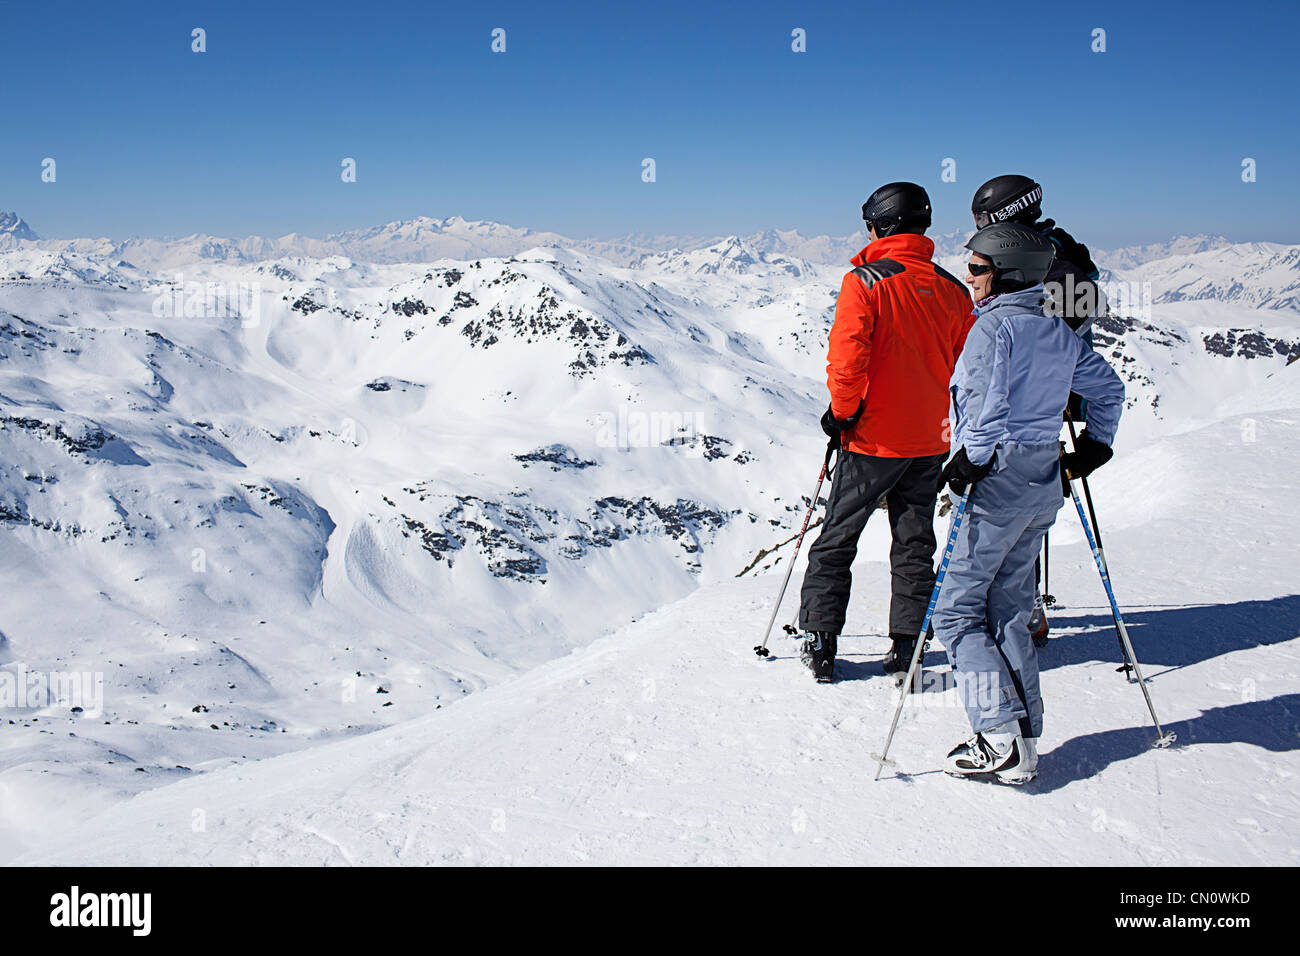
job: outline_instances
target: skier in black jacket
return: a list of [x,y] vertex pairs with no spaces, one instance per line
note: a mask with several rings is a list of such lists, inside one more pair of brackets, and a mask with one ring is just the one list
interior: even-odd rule
[[[1099,272],[1086,245],[1079,242],[1051,218],[1042,219],[1042,186],[1024,175],[1009,174],[996,177],[983,184],[976,192],[972,201],[972,212],[977,230],[999,223],[1018,223],[1035,229],[1051,241],[1057,252],[1044,281],[1053,308],[1091,348],[1093,344],[1091,326],[1094,318],[1106,312],[1104,297],[1098,284]],[[1036,590],[1035,610],[1029,624],[1035,645],[1040,647],[1046,644],[1049,627],[1041,594]],[[1086,405],[1078,395],[1071,393],[1067,414],[1073,421],[1083,423],[1086,419]],[[1035,580],[1041,580],[1041,565],[1035,562]]]
[[1091,344],[1090,326],[1094,318],[1105,310],[1098,282],[1099,272],[1086,245],[1079,242],[1052,219],[1041,219],[1042,186],[1028,177],[1012,174],[996,177],[983,184],[976,192],[972,201],[972,212],[977,230],[994,223],[1016,222],[1033,228],[1047,237],[1056,248],[1056,256],[1043,283],[1052,295],[1054,305],[1067,324]]

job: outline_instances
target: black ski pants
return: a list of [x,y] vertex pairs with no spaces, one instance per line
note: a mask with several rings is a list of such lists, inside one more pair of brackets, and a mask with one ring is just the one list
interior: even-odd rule
[[851,569],[861,533],[881,498],[885,498],[892,535],[891,560],[892,592],[889,627],[891,635],[918,636],[935,582],[934,557],[936,542],[933,526],[937,484],[946,455],[911,458],[882,458],[846,451],[838,453],[825,518],[819,536],[811,546],[801,594],[800,625],[803,630],[839,634],[843,629],[852,581]]

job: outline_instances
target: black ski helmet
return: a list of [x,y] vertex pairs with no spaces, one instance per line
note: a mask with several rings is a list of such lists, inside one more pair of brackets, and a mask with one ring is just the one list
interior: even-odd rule
[[974,195],[971,208],[977,228],[983,228],[992,223],[1009,222],[1035,223],[1041,216],[1042,186],[1024,175],[1010,174],[993,178],[982,185]]
[[1037,230],[1022,224],[1009,222],[993,224],[977,231],[966,244],[966,248],[990,259],[995,269],[994,291],[1012,291],[1029,287],[1044,281],[1055,255],[1055,245]]
[[878,236],[886,236],[905,228],[911,230],[928,228],[932,222],[930,198],[922,186],[908,182],[896,182],[882,186],[872,193],[862,208],[862,216],[867,225],[874,228]]

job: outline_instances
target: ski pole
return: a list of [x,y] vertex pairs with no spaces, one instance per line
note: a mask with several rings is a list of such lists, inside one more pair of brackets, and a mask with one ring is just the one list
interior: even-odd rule
[[[1104,555],[1099,525],[1097,521],[1089,485],[1086,477],[1080,477],[1082,484],[1091,526],[1095,534],[1098,551]],[[1117,670],[1127,676],[1132,669],[1132,660],[1125,649],[1122,636],[1119,641],[1123,663]],[[1077,453],[1077,438],[1072,417],[1067,408],[1066,420],[1071,438],[1071,445]],[[1115,618],[1117,635],[1122,624],[1117,613]],[[1073,484],[1071,490],[1073,494]]]
[[1072,479],[1067,472],[1072,496],[1091,549],[1111,606],[1120,640],[1128,661],[1130,661],[1153,721],[1158,736],[1152,745],[1157,748],[1168,748],[1176,739],[1176,734],[1164,731],[1160,724],[1130,641],[1109,577],[1107,565],[1099,544],[1095,538],[1086,518],[1083,504],[1074,488]]
[[961,498],[954,516],[941,562],[936,575],[936,580],[906,676],[901,686],[900,694],[874,779],[878,780],[883,769],[906,697],[912,690],[913,674],[924,653],[927,633],[937,602],[971,491],[973,486],[968,485]]
[[761,658],[767,658],[769,654],[767,643],[790,579],[792,571],[811,517],[816,505],[822,485],[829,468],[831,457],[837,448],[833,440],[828,446],[815,491],[806,514],[777,599],[770,618],[761,644],[754,646],[753,651]]
[[1044,536],[1042,559],[1043,581],[1043,599],[1045,607],[1054,607],[1057,601],[1050,591],[1050,556],[1049,548],[1050,544],[1049,531]]
[[[1086,477],[1079,478],[1083,485],[1089,516],[1096,534],[1098,548],[1102,547],[1101,534],[1097,522],[1091,494]],[[1070,435],[1072,449],[1077,452],[1077,437],[1075,431],[1074,422],[1067,409],[1066,420]]]
[[796,608],[794,614],[790,623],[783,625],[782,630],[786,635],[793,637],[798,635],[798,624],[799,608]]

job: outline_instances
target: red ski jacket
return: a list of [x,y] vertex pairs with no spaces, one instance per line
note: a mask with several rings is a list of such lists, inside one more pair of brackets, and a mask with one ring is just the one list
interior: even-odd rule
[[876,239],[851,260],[855,268],[843,279],[829,341],[827,375],[833,416],[847,420],[866,398],[862,418],[843,436],[846,449],[872,456],[894,458],[927,456],[949,452],[949,380],[975,316],[965,284],[933,263],[934,241],[921,235],[902,233]]

